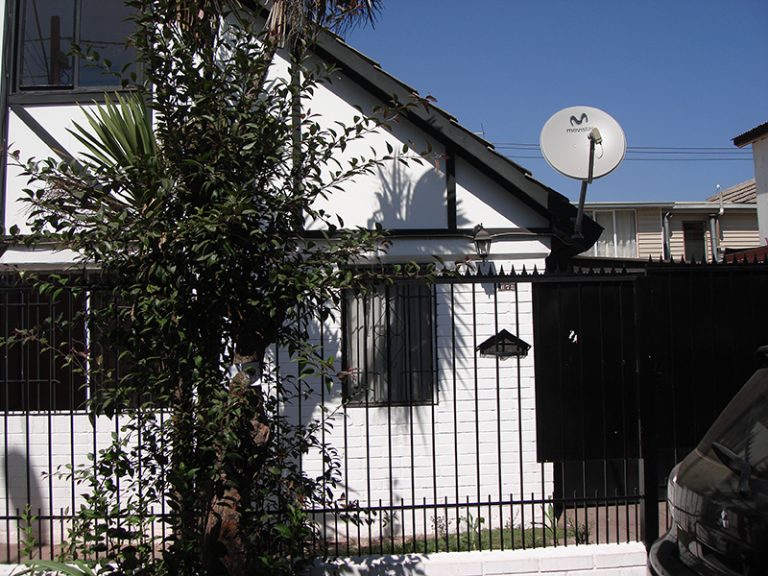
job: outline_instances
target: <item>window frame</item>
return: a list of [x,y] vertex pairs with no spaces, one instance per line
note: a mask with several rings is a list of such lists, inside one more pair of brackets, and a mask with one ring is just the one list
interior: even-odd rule
[[[342,393],[345,401],[349,407],[424,406],[437,405],[436,318],[436,299],[434,286],[422,281],[410,282],[396,281],[391,284],[376,284],[367,291],[355,293],[351,290],[345,290],[342,299],[341,332],[342,378]],[[376,400],[377,393],[376,389],[368,389],[367,393],[362,392],[360,381],[363,371],[356,370],[351,358],[354,345],[349,306],[359,298],[384,297],[383,308],[387,317],[384,327],[386,336],[383,364],[387,372],[381,377],[387,388],[387,399]],[[427,361],[426,369],[417,370],[420,375],[429,374],[429,380],[418,394],[414,394],[412,389],[405,387],[401,381],[393,387],[392,370],[393,366],[392,333],[404,328],[409,333],[414,326],[418,326],[418,333],[429,342],[429,355],[420,355],[420,359]],[[418,320],[413,319],[410,303],[406,303],[400,313],[406,316],[393,320],[391,303],[405,297],[398,292],[406,288],[416,288],[421,292],[410,298],[425,299],[425,303],[417,303],[419,316]],[[396,345],[405,359],[401,361],[409,365],[408,340]],[[399,390],[409,389],[410,398],[392,398],[393,388]],[[368,325],[366,321],[362,330],[367,330]],[[400,326],[392,325],[401,322]]]
[[[125,86],[117,79],[112,83],[85,85],[79,83],[81,62],[79,56],[73,54],[72,59],[73,78],[72,84],[62,85],[37,85],[22,87],[22,73],[24,38],[24,18],[26,5],[33,0],[11,0],[9,4],[11,13],[6,15],[13,26],[8,39],[10,50],[7,51],[6,65],[10,68],[9,102],[13,104],[36,103],[59,103],[104,102],[106,93],[125,92],[133,90],[132,86]],[[73,44],[78,44],[82,27],[81,17],[83,0],[73,0],[74,4]],[[136,67],[137,82],[141,82],[141,69]]]
[[[597,222],[597,213],[611,213],[613,236],[610,242],[612,255],[606,256],[602,256],[598,255],[598,243],[602,237],[602,233],[590,250],[591,255],[595,257],[606,258],[638,258],[639,250],[637,238],[637,210],[630,208],[609,208],[603,209],[593,208],[589,210],[589,216]],[[617,223],[616,212],[626,212],[631,213],[634,226],[634,256],[621,256],[617,255],[618,240],[616,223]]]

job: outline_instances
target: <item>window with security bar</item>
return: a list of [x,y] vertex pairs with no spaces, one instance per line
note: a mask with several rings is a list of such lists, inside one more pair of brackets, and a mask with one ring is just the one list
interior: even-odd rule
[[[0,344],[0,402],[0,412],[52,412],[84,410],[94,395],[114,394],[125,373],[129,361],[112,343],[112,337],[107,333],[117,327],[101,316],[98,322],[92,311],[104,309],[111,297],[108,291],[92,290],[77,292],[65,290],[42,293],[32,285],[19,282],[12,276],[0,276]],[[132,398],[133,406],[137,406],[141,398]]]
[[431,403],[433,399],[434,379],[433,336],[433,318],[434,304],[432,287],[422,283],[401,283],[390,285],[381,285],[361,293],[347,292],[344,303],[344,349],[345,395],[353,405],[401,405]]
[[55,295],[42,295],[30,285],[6,285],[3,278],[0,287],[0,337],[4,340],[15,339],[17,343],[0,346],[0,411],[25,411],[29,412],[75,410],[84,408],[87,398],[86,377],[83,370],[77,368],[79,357],[72,350],[84,349],[87,344],[86,327],[82,313],[85,308],[85,298],[65,291]]

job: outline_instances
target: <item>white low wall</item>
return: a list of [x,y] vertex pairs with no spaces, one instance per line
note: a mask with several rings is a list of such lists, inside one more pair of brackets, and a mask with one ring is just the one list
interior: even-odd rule
[[[520,576],[546,575],[551,576],[583,576],[595,574],[601,576],[646,576],[646,553],[643,543],[636,543],[575,546],[567,546],[509,551],[490,551],[437,553],[428,555],[380,556],[349,558],[328,562],[318,561],[311,571],[311,576]],[[18,565],[0,564],[0,576],[8,576],[23,569]]]
[[557,575],[568,576],[594,575],[605,576],[646,576],[646,551],[643,543],[636,543],[575,546],[567,546],[509,551],[489,551],[438,553],[426,555],[379,556],[340,559],[330,562],[318,562],[313,568],[311,576],[511,576]]

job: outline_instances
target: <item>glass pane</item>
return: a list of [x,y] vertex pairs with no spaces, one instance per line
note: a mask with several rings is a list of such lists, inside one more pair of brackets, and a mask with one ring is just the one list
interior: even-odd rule
[[389,372],[389,381],[391,401],[401,403],[430,401],[432,393],[432,345],[431,312],[431,287],[421,284],[404,284],[396,286],[397,298],[395,305],[391,306],[393,313],[390,323],[391,353]]
[[72,86],[73,58],[70,54],[74,32],[74,0],[27,0],[23,5],[23,26],[20,51],[21,67],[19,82],[21,87],[60,86]]
[[634,211],[624,210],[615,212],[616,256],[620,258],[633,258],[637,257],[636,241],[635,218]]
[[608,257],[614,257],[614,237],[613,212],[595,212],[595,220],[604,229],[595,246],[596,252],[595,256]]
[[[73,321],[84,306],[83,299],[63,293],[54,301],[27,287],[21,287],[3,293],[0,309],[0,324],[4,337],[11,337],[18,330],[35,330],[46,338],[51,346],[46,346],[33,339],[8,347],[0,357],[0,410],[24,410],[35,411],[81,409],[86,401],[85,376],[56,351],[74,349],[82,345],[85,339],[84,324],[80,319]],[[56,323],[52,326],[51,318],[56,318]]]
[[345,366],[349,373],[346,383],[346,394],[354,401],[364,402],[367,397],[370,402],[387,401],[387,390],[385,384],[387,331],[384,289],[380,288],[370,294],[356,295],[350,293],[346,294],[345,313]]
[[413,402],[431,401],[433,386],[432,311],[431,287],[424,285],[395,285],[387,287],[379,287],[367,294],[359,295],[347,293],[345,304],[345,327],[344,336],[345,370],[349,372],[346,382],[346,395],[357,403],[365,402],[366,396],[369,402],[402,404]]
[[416,402],[423,402],[431,400],[432,390],[432,322],[431,287],[420,284],[409,287],[408,324],[408,335],[407,339],[410,369],[409,374],[410,384],[408,388],[409,400]]
[[[94,59],[81,58],[79,69],[79,85],[84,86],[120,85],[120,76],[125,66],[135,62],[136,54],[134,49],[127,47],[127,40],[133,28],[133,23],[129,18],[132,11],[120,0],[82,0],[80,23],[80,50]],[[105,67],[105,60],[109,65],[109,72]]]

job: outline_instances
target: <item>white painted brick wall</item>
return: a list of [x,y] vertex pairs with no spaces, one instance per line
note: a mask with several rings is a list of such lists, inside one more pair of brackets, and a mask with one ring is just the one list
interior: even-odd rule
[[[88,454],[98,451],[110,445],[113,434],[118,433],[123,422],[102,417],[93,419],[84,412],[68,413],[34,413],[27,415],[20,413],[11,413],[1,416],[7,448],[0,453],[4,456],[0,469],[0,515],[12,516],[23,512],[28,502],[32,516],[56,516],[67,515],[80,506],[85,487],[80,486],[73,488],[71,482],[60,474],[66,474],[68,467],[76,468],[89,463]],[[57,520],[52,525],[47,521],[35,521],[33,525],[35,541],[43,546],[49,544],[53,534],[54,544],[67,534],[67,525]],[[19,532],[15,522],[0,522],[0,542],[8,541],[16,543]]]

